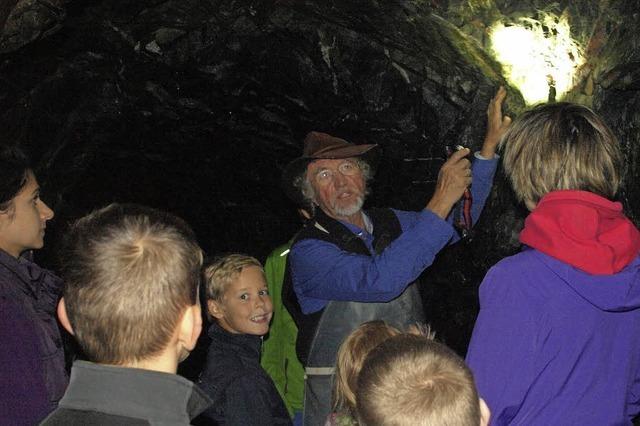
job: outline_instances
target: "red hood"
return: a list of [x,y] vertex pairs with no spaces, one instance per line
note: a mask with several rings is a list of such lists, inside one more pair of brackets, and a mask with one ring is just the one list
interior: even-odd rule
[[621,202],[613,202],[595,194],[584,191],[555,191],[544,196],[525,221],[525,226],[520,235],[521,242],[546,254],[591,274],[608,275],[619,272],[635,258],[640,251],[640,233],[630,220],[623,215]]

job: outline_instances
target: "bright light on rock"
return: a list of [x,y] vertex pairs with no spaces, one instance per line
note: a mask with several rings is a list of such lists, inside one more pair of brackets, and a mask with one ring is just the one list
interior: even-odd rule
[[571,37],[569,24],[566,17],[558,17],[552,14],[544,14],[540,21],[523,17],[517,24],[506,26],[498,22],[490,29],[491,45],[497,60],[502,63],[507,79],[519,89],[528,104],[546,101],[551,97],[558,101],[574,86],[574,76],[577,70],[584,62],[583,48]]

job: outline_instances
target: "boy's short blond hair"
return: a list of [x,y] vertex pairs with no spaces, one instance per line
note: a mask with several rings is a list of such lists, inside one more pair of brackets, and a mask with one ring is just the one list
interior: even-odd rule
[[365,359],[370,351],[385,340],[400,333],[398,329],[388,325],[383,321],[377,320],[363,323],[350,334],[342,343],[338,351],[334,378],[333,399],[333,411],[355,416],[357,380]]
[[168,345],[185,310],[197,303],[202,254],[191,228],[181,219],[168,213],[133,204],[123,205],[113,204],[79,219],[71,228],[65,240],[62,262],[63,275],[65,283],[64,293],[66,312],[77,340],[89,359],[98,363],[121,365],[151,358],[161,353]]
[[462,359],[450,349],[426,336],[402,334],[390,338],[371,351],[365,361],[358,379],[358,390],[356,408],[358,420],[361,426],[419,426],[423,425],[456,426],[479,426],[481,417],[479,398],[471,372]]
[[204,282],[206,299],[222,302],[224,294],[230,285],[246,267],[255,266],[263,270],[262,264],[256,258],[246,255],[237,253],[233,253],[206,261],[202,269],[203,280]]
[[622,157],[617,139],[602,119],[587,107],[575,104],[562,102],[540,105],[524,113],[514,121],[503,137],[502,143],[504,147],[503,163],[506,172],[519,199],[529,206],[536,205],[545,194],[556,190],[580,190],[589,191],[609,199],[613,198],[617,192],[621,179],[622,169]]

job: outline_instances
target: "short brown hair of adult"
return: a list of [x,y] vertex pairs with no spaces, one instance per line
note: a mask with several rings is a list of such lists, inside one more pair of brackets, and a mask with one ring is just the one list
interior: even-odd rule
[[358,392],[356,400],[357,415],[360,426],[419,426],[423,425],[456,426],[478,426],[481,418],[479,399],[471,371],[460,357],[444,345],[434,341],[428,337],[410,334],[402,334],[388,339],[372,351],[366,359],[358,379]]
[[204,282],[206,299],[222,302],[224,294],[232,282],[237,278],[244,268],[252,266],[258,267],[263,270],[262,264],[255,258],[244,254],[236,253],[226,254],[206,261],[202,269],[202,277]]
[[609,199],[615,196],[621,180],[622,157],[618,141],[610,129],[599,116],[587,107],[570,103],[562,102],[536,106],[516,119],[505,134],[502,141],[504,148],[503,164],[506,172],[519,199],[528,205],[535,205],[547,193],[557,190],[580,190],[589,191]]
[[135,204],[111,204],[80,219],[72,226],[65,240],[62,261],[62,270],[65,283],[64,294],[66,311],[76,338],[89,359],[99,363],[119,365],[152,358],[162,353],[174,334],[185,309],[198,303],[198,290],[202,260],[202,252],[190,227],[181,219],[168,213]]
[[339,348],[336,361],[336,369],[334,377],[333,398],[333,411],[355,416],[356,395],[358,374],[360,373],[364,360],[370,351],[385,340],[400,333],[399,330],[379,320],[363,323],[346,337]]

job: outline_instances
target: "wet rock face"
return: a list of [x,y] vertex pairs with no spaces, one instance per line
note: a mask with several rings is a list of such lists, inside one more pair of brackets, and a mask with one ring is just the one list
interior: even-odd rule
[[66,15],[63,0],[5,0],[0,7],[0,53],[12,52],[30,43],[56,33],[61,27]]
[[[447,145],[461,144],[476,150],[482,143],[486,105],[496,88],[505,82],[501,68],[488,53],[487,28],[496,20],[508,20],[549,8],[571,16],[576,38],[584,43],[590,56],[572,98],[588,103],[609,120],[624,144],[628,173],[622,198],[632,219],[640,218],[640,190],[633,183],[640,173],[638,141],[638,44],[636,32],[639,8],[634,2],[453,1],[220,1],[48,1],[10,0],[0,5],[0,126],[4,140],[22,142],[32,153],[47,197],[57,214],[40,260],[54,267],[55,245],[66,223],[92,209],[114,201],[143,203],[177,213],[192,224],[207,252],[242,251],[264,258],[270,249],[292,237],[299,225],[294,207],[278,188],[281,169],[301,152],[302,137],[310,130],[325,131],[355,142],[379,143],[384,153],[367,204],[405,209],[423,209],[433,187]],[[499,259],[518,250],[517,235],[526,213],[516,202],[504,177],[500,175],[472,241],[447,248],[422,278],[426,308],[439,337],[463,353],[477,312],[477,287],[487,269]],[[510,87],[508,110],[513,115],[525,108],[518,91]]]

